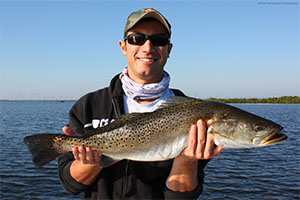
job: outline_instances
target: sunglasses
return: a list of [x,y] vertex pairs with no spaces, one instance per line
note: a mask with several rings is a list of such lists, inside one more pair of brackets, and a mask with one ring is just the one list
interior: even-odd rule
[[134,45],[142,45],[149,39],[152,45],[155,46],[164,46],[168,44],[169,44],[169,36],[168,36],[164,34],[157,34],[149,36],[146,35],[141,33],[134,33],[136,34],[131,34],[125,37],[124,40],[125,41],[127,40],[129,44]]

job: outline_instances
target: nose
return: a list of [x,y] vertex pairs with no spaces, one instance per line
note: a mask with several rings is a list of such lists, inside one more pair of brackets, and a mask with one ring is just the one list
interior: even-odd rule
[[149,39],[147,40],[146,41],[142,46],[142,51],[145,52],[153,52],[154,51],[154,47]]

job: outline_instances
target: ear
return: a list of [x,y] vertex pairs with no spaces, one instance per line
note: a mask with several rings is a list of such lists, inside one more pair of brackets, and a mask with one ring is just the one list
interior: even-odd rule
[[168,46],[168,58],[170,54],[172,49],[173,45],[171,42]]
[[127,55],[126,42],[122,40],[119,40],[119,45],[122,53],[125,57]]

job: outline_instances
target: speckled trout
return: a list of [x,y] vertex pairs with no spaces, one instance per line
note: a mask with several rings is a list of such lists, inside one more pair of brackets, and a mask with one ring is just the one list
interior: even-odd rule
[[103,155],[111,159],[116,160],[128,159],[138,161],[158,161],[171,159],[177,157],[187,145],[188,131],[191,125],[200,119],[206,121],[212,118],[213,122],[208,128],[207,133],[213,136],[215,144],[224,148],[248,148],[261,147],[278,143],[286,139],[288,137],[280,132],[284,129],[278,124],[271,121],[234,107],[223,103],[207,101],[186,97],[173,97],[169,99],[154,112],[125,114],[107,126],[93,130],[87,135],[80,137],[67,136],[62,134],[39,134],[25,137],[24,141],[31,153],[32,160],[36,167],[41,167],[61,155],[72,150],[72,147],[76,147],[80,146],[89,147],[98,151]]

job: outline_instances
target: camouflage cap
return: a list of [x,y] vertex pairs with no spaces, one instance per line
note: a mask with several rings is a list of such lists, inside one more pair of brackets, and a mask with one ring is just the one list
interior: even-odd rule
[[145,8],[147,9],[142,9],[131,13],[127,19],[127,20],[124,31],[124,38],[125,38],[128,31],[141,20],[144,19],[149,18],[153,18],[159,21],[165,27],[169,34],[170,36],[171,34],[171,26],[165,17],[153,8]]

